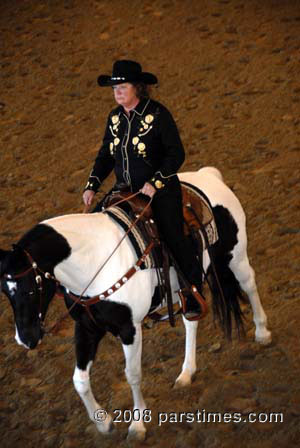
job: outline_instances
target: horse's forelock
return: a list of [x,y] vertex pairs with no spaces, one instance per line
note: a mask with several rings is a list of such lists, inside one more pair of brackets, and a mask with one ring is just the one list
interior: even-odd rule
[[26,266],[26,255],[20,247],[17,248],[13,247],[13,250],[6,251],[0,249],[0,278],[5,274],[15,275],[16,273]]

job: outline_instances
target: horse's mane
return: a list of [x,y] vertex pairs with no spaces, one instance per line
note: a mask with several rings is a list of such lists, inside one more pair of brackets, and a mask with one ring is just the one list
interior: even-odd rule
[[49,237],[53,232],[54,231],[51,227],[44,224],[37,224],[25,233],[18,242],[17,245],[20,247],[25,248],[29,245],[34,242],[40,241],[41,239]]
[[35,259],[43,259],[52,264],[55,265],[70,255],[71,251],[71,247],[65,238],[53,228],[46,224],[41,223],[36,225],[23,235],[17,244],[18,247],[29,250],[31,256]]

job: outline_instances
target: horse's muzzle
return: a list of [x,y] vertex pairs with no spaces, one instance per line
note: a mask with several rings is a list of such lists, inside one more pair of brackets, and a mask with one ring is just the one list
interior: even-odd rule
[[18,344],[23,346],[28,349],[35,349],[37,346],[41,341],[44,334],[44,330],[39,326],[33,329],[28,330],[19,332],[17,326],[16,327],[16,332],[15,339]]

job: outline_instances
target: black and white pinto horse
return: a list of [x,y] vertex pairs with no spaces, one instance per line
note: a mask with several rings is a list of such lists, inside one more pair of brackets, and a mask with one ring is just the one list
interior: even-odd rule
[[[55,293],[57,285],[52,276],[67,290],[80,295],[98,269],[110,255],[124,235],[124,230],[105,213],[65,215],[44,221],[28,231],[10,251],[0,250],[2,291],[8,296],[14,312],[17,342],[27,348],[34,349],[43,337],[42,324],[49,304]],[[71,312],[75,325],[76,363],[73,379],[75,388],[85,405],[89,416],[102,434],[109,433],[113,427],[112,418],[108,413],[106,419],[95,419],[95,412],[102,407],[94,398],[90,384],[90,370],[96,354],[98,344],[108,330],[121,339],[126,360],[125,374],[133,395],[133,409],[138,411],[140,418],[134,418],[129,427],[129,436],[144,440],[146,432],[143,415],[146,405],[140,388],[141,378],[142,335],[141,324],[150,309],[152,297],[157,285],[156,269],[144,269],[139,271],[119,289],[105,299],[90,307],[93,320],[82,306],[76,304]],[[243,290],[247,295],[252,307],[256,341],[265,345],[271,341],[271,335],[266,326],[267,320],[257,290],[254,272],[249,263],[247,251],[246,218],[240,203],[233,193],[225,184],[219,171],[211,167],[205,167],[196,172],[183,173],[179,175],[180,179],[199,188],[210,200],[218,229],[219,240],[212,249],[215,264],[226,300],[227,321],[231,322],[231,313],[234,318],[241,309],[236,310],[238,291]],[[85,292],[84,296],[92,297],[108,289],[136,263],[136,254],[127,236],[101,271]],[[176,386],[188,386],[196,369],[196,334],[198,323],[183,319],[186,331],[185,357],[181,372],[176,381]],[[171,267],[171,282],[174,302],[178,301],[179,284],[175,271]],[[203,255],[204,269],[209,275],[211,267],[210,259],[206,250]],[[29,260],[34,261],[39,272],[50,273],[36,280],[36,270],[32,269]],[[65,300],[68,308],[75,303],[66,295]],[[39,289],[43,285],[41,298]]]

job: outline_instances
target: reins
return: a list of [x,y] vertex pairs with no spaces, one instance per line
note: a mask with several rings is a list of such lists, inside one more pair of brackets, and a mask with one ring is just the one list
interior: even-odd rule
[[[103,299],[108,297],[126,283],[139,269],[141,265],[154,247],[155,243],[152,239],[137,262],[116,282],[109,288],[101,293],[87,299],[83,298],[84,294],[105,266],[115,253],[121,244],[144,214],[152,202],[152,198],[151,198],[141,212],[131,224],[117,245],[102,265],[97,271],[79,296],[77,296],[69,291],[67,291],[55,276],[40,269],[28,251],[22,248],[31,265],[29,268],[22,272],[13,276],[8,274],[4,274],[4,277],[10,280],[24,277],[32,271],[34,271],[36,284],[37,283],[40,294],[40,305],[39,316],[44,333],[51,333],[70,313],[77,303],[84,307],[95,324],[96,322],[89,309],[90,305],[94,304]],[[55,324],[53,324],[49,329],[44,328],[41,311],[42,305],[42,275],[47,279],[55,281],[56,285],[56,293],[59,286],[62,286],[66,292],[62,295],[68,297],[73,300],[73,304],[68,308],[67,312],[60,317]],[[141,193],[137,192],[128,197],[114,203],[113,206],[117,206],[119,204],[129,200]],[[84,213],[88,211],[87,206],[84,209]]]
[[[117,245],[113,251],[103,264],[98,270],[84,289],[81,294],[79,298],[79,300],[81,299],[86,291],[108,262],[120,246],[121,244],[131,231],[132,229],[145,213],[147,209],[151,204],[152,200],[152,197],[150,200],[143,209],[142,211],[132,223]],[[128,197],[117,202],[113,204],[113,206],[117,206],[119,204],[129,200],[141,193],[140,192],[136,192]]]
[[34,271],[35,279],[39,292],[39,317],[42,323],[41,319],[42,315],[42,277],[40,274],[44,275],[45,278],[51,278],[57,282],[57,281],[50,273],[42,271],[29,253],[29,252],[22,248],[23,251],[27,257],[31,265],[29,268],[22,272],[14,275],[4,274],[3,277],[9,280],[12,280],[24,277],[30,273],[32,271]]

